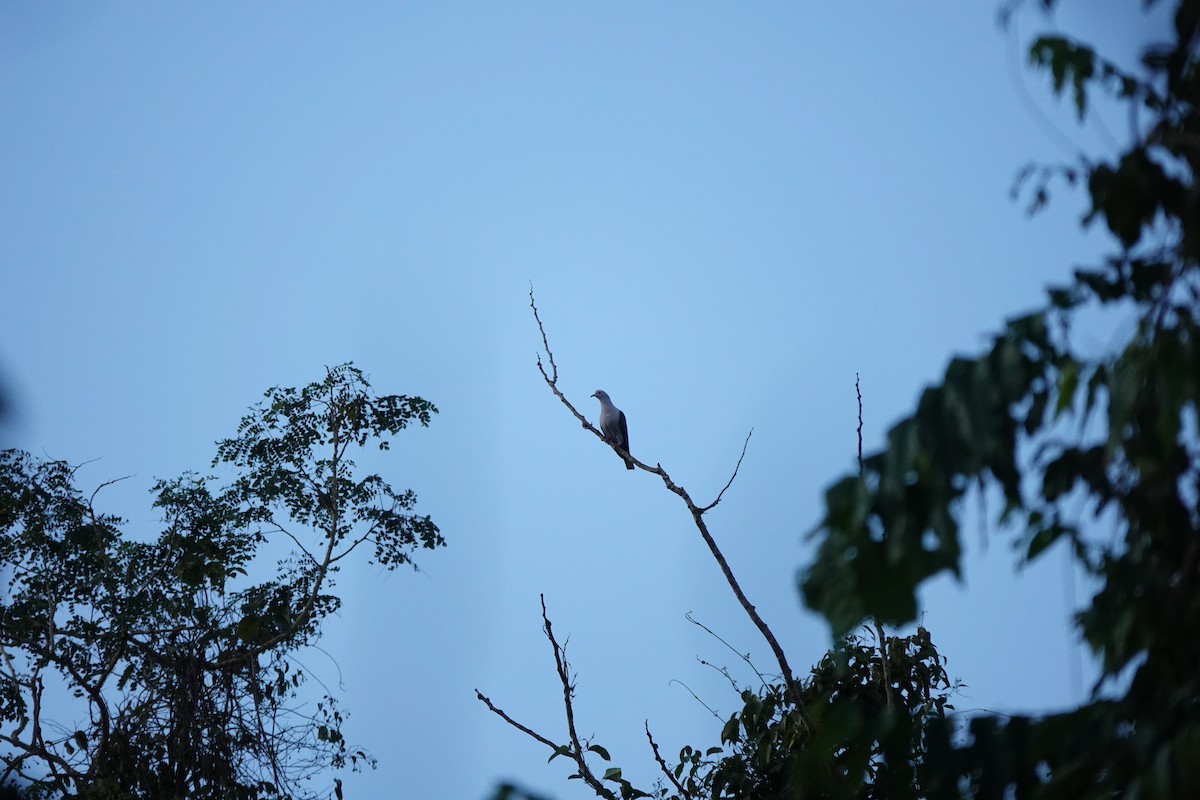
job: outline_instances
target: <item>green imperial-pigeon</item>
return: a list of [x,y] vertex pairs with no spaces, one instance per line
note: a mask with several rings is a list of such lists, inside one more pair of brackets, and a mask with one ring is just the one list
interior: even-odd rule
[[[626,419],[624,413],[614,406],[608,394],[602,390],[597,390],[592,396],[597,398],[601,405],[599,423],[602,434],[609,443],[617,446],[629,453],[629,440]],[[625,457],[625,463],[628,470],[634,470],[634,463]]]

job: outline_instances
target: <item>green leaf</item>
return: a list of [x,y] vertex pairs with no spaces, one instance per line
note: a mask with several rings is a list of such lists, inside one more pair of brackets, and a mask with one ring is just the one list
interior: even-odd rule
[[1071,407],[1078,384],[1079,378],[1079,364],[1073,360],[1069,360],[1060,368],[1057,386],[1057,397],[1054,416],[1056,418]]
[[739,736],[740,726],[738,715],[734,713],[723,728],[721,734],[721,741],[726,742],[733,743],[738,741]]
[[601,746],[593,744],[588,746],[586,749],[597,754],[605,761],[611,761],[611,758],[607,750]]
[[556,747],[553,753],[548,759],[547,764],[559,756],[569,756],[572,752],[571,746],[567,744]]
[[1026,559],[1032,561],[1056,541],[1066,532],[1065,529],[1056,524],[1042,529],[1035,534],[1030,542],[1027,552]]
[[254,641],[258,637],[262,624],[261,618],[255,615],[246,615],[239,623],[236,630],[236,634],[241,641],[249,643]]
[[605,771],[602,777],[603,780],[614,781],[621,781],[622,771],[620,767],[612,767]]

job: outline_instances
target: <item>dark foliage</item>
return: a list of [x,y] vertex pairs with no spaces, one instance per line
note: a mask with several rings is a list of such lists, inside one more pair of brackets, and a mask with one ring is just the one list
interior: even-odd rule
[[[1174,41],[1147,47],[1138,76],[1105,60],[1085,45],[1059,35],[1038,38],[1031,47],[1031,63],[1049,71],[1055,91],[1070,91],[1082,119],[1094,91],[1104,91],[1148,121],[1128,148],[1111,159],[1024,171],[1023,178],[1040,174],[1033,206],[1045,202],[1047,180],[1084,176],[1092,205],[1083,223],[1104,222],[1120,249],[1102,264],[1075,270],[1072,282],[1051,289],[1043,310],[1009,321],[983,356],[953,360],[940,383],[925,390],[915,413],[891,429],[885,449],[865,459],[865,477],[848,476],[828,489],[818,560],[802,577],[805,599],[842,632],[870,616],[898,624],[914,618],[916,589],[929,576],[959,569],[960,539],[956,518],[968,487],[994,485],[1003,493],[1002,530],[1020,530],[1022,559],[1034,560],[1056,545],[1065,545],[1100,588],[1076,620],[1085,640],[1102,661],[1103,675],[1090,702],[1070,712],[1050,716],[972,719],[965,744],[945,725],[934,726],[917,776],[923,797],[1180,798],[1200,795],[1200,638],[1200,437],[1196,426],[1200,396],[1200,196],[1195,179],[1200,168],[1200,1],[1182,0],[1174,6]],[[1084,311],[1117,307],[1136,316],[1133,333],[1114,351],[1092,356],[1074,345],[1071,323]],[[1092,534],[1101,518],[1111,537]]]
[[[344,717],[333,698],[306,690],[306,674],[293,657],[319,638],[323,621],[340,606],[331,579],[340,561],[365,542],[374,548],[374,560],[390,568],[410,561],[413,549],[444,544],[430,518],[413,514],[414,494],[395,491],[377,475],[359,476],[348,452],[396,433],[411,423],[428,424],[435,407],[419,398],[375,395],[361,372],[348,364],[327,371],[325,379],[299,390],[275,388],[242,420],[237,437],[220,442],[214,463],[232,466],[237,475],[228,486],[195,474],[157,483],[153,491],[167,527],[155,538],[141,542],[122,535],[120,518],[99,514],[75,487],[72,467],[12,450],[0,452],[0,561],[8,580],[0,609],[0,738],[5,780],[15,776],[32,783],[32,795],[102,798],[292,798],[329,794],[327,769],[371,765],[372,757],[348,744],[341,733]],[[290,554],[277,564],[273,579],[254,584],[249,577],[271,569],[255,559],[263,549]],[[84,720],[74,731],[55,720]]]

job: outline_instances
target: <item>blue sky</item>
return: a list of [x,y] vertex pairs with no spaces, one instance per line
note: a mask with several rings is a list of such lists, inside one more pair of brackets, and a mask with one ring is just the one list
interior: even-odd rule
[[[720,726],[680,683],[727,717],[737,698],[697,657],[738,668],[737,658],[683,618],[688,611],[765,668],[771,661],[676,499],[651,475],[628,472],[557,404],[534,367],[540,341],[527,304],[531,281],[559,364],[561,388],[595,419],[594,389],[605,388],[627,415],[634,455],[663,466],[698,499],[715,497],[754,428],[742,473],[708,522],[751,598],[803,672],[828,648],[828,629],[801,605],[795,587],[825,486],[855,464],[855,374],[863,381],[865,446],[870,450],[954,354],[976,352],[1005,317],[1038,305],[1043,287],[1109,248],[1103,234],[1078,229],[1083,199],[1060,190],[1050,210],[1030,220],[1008,193],[1015,172],[1029,160],[1056,161],[1126,139],[1123,117],[1082,129],[1019,55],[1033,30],[1063,29],[1130,57],[1146,24],[1132,3],[1066,1],[1052,20],[1027,7],[1010,34],[996,27],[994,3],[474,3],[38,4],[0,1],[0,298],[0,364],[17,410],[6,441],[41,455],[90,464],[78,474],[84,487],[132,474],[100,495],[104,509],[127,517],[132,536],[158,530],[147,492],[154,479],[207,468],[214,446],[267,387],[319,380],[326,366],[353,359],[381,391],[422,395],[441,409],[431,428],[405,433],[388,454],[364,461],[418,496],[450,544],[421,558],[422,575],[357,565],[339,576],[346,605],[308,665],[343,693],[351,738],[381,759],[377,771],[345,778],[350,797],[483,797],[503,777],[563,798],[588,796],[562,763],[485,711],[474,688],[554,740],[562,736],[561,698],[538,614],[542,591],[578,674],[578,718],[637,783],[655,775],[641,732],[647,718],[665,752],[715,742]],[[1038,711],[1079,701],[1091,673],[1066,624],[1084,593],[1057,556],[1015,575],[1007,541],[970,526],[966,585],[939,579],[925,593],[925,622],[965,689],[958,707]]]

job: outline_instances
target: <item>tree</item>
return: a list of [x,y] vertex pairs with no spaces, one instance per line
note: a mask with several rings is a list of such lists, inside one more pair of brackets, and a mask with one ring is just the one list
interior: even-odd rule
[[[445,545],[431,518],[414,513],[415,494],[396,491],[377,474],[361,475],[350,455],[370,443],[388,450],[388,438],[412,424],[428,425],[437,408],[419,397],[375,394],[361,371],[345,363],[302,389],[274,388],[242,420],[235,437],[219,442],[213,466],[224,465],[236,471],[229,484],[193,474],[157,482],[153,490],[167,528],[153,540],[141,541],[122,536],[120,518],[101,513],[75,487],[75,470],[61,461],[42,461],[16,450],[0,451],[0,561],[9,580],[0,608],[0,738],[4,768],[0,784],[13,777],[32,782],[36,794],[101,798],[286,798],[325,795],[311,784],[324,770],[373,764],[370,755],[349,745],[341,732],[344,716],[331,696],[313,696],[295,656],[319,639],[324,621],[341,603],[332,592],[337,568],[362,545],[372,548],[371,560],[390,569],[411,562],[414,550]],[[56,725],[47,706],[75,701],[69,718],[87,720],[78,730]],[[263,556],[281,553],[272,579],[252,584]]]
[[[805,599],[842,632],[869,616],[898,624],[914,618],[916,587],[944,569],[957,574],[961,549],[956,516],[969,487],[995,486],[1003,494],[1002,529],[1020,538],[1025,560],[1035,560],[1060,543],[1100,588],[1076,621],[1103,670],[1089,702],[1059,715],[972,719],[965,744],[946,725],[936,725],[920,783],[927,797],[1187,797],[1200,793],[1200,621],[1200,439],[1196,425],[1200,391],[1200,196],[1195,179],[1200,170],[1200,1],[1181,0],[1174,5],[1172,41],[1145,49],[1142,78],[1065,36],[1043,36],[1032,43],[1030,62],[1050,73],[1056,93],[1070,90],[1081,120],[1095,91],[1106,92],[1147,124],[1132,131],[1132,143],[1113,159],[1025,169],[1021,178],[1034,178],[1033,206],[1044,204],[1050,180],[1085,181],[1092,205],[1083,223],[1104,222],[1120,249],[1102,264],[1076,270],[1070,283],[1049,289],[1046,307],[1008,322],[982,357],[953,359],[940,383],[925,390],[914,413],[889,431],[885,448],[866,459],[864,476],[846,476],[828,490],[818,558],[801,579]],[[1134,313],[1137,325],[1127,340],[1111,352],[1088,356],[1072,338],[1072,322],[1088,310],[1118,307]],[[1092,533],[1101,518],[1114,537]]]
[[[523,726],[481,695],[490,710],[575,764],[576,772],[601,798],[868,798],[1180,798],[1200,795],[1200,575],[1200,197],[1195,180],[1200,170],[1200,0],[1177,0],[1172,41],[1146,49],[1140,77],[1065,36],[1041,36],[1030,46],[1030,63],[1049,72],[1055,92],[1070,92],[1081,120],[1097,90],[1128,106],[1135,125],[1129,146],[1112,159],[1025,168],[1017,186],[1031,185],[1033,211],[1047,203],[1051,181],[1085,182],[1093,206],[1082,223],[1105,222],[1120,250],[1094,268],[1076,269],[1069,284],[1052,287],[1042,310],[1008,321],[983,356],[953,359],[940,382],[924,392],[914,413],[889,430],[885,448],[862,459],[860,471],[836,481],[827,491],[816,560],[800,577],[805,602],[829,619],[837,645],[804,681],[794,678],[777,646],[778,677],[742,694],[744,705],[707,749],[685,748],[673,768],[663,759],[647,728],[650,747],[668,782],[651,791],[631,786],[614,767],[597,776],[590,763],[610,760],[608,750],[576,736],[566,658],[544,611],[544,629],[553,649],[567,713],[567,738],[562,745]],[[961,552],[958,518],[968,491],[993,488],[1004,496],[999,529],[1018,539],[1027,562],[1063,545],[1100,588],[1076,621],[1104,671],[1088,702],[1069,712],[1040,716],[948,718],[944,664],[923,628],[908,638],[883,636],[882,623],[907,624],[917,617],[916,591],[922,582],[946,570],[958,575]],[[1132,336],[1113,352],[1089,356],[1072,341],[1072,323],[1089,310],[1117,307],[1133,311],[1138,321]],[[682,498],[747,613],[770,643],[773,639],[734,580],[702,520],[703,512],[661,469],[636,462]],[[548,385],[593,435],[600,436],[558,390],[552,356]],[[1116,538],[1092,533],[1098,520],[1116,521]],[[861,625],[882,644],[876,648],[854,633]],[[500,796],[522,797],[508,785]]]

